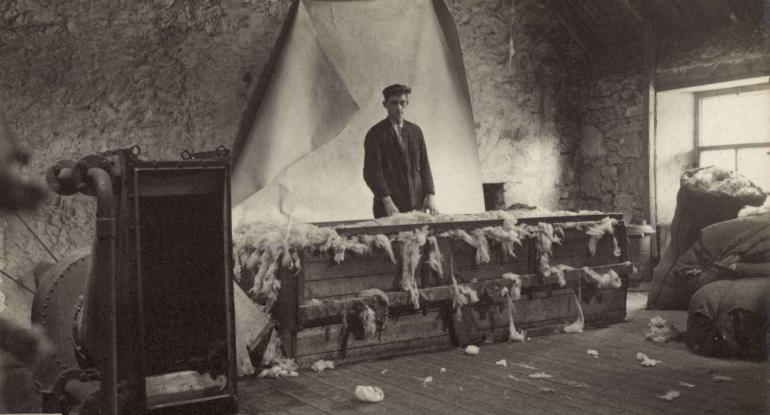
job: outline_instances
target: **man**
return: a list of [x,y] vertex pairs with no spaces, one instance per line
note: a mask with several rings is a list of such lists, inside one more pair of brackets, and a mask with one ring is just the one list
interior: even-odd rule
[[411,89],[404,85],[396,84],[386,87],[383,91],[384,100],[383,104],[388,114],[387,118],[374,125],[368,132],[365,139],[364,179],[374,195],[373,209],[375,218],[390,216],[396,213],[415,210],[428,211],[432,214],[438,213],[434,198],[434,186],[424,138],[421,129],[415,124],[403,119]]

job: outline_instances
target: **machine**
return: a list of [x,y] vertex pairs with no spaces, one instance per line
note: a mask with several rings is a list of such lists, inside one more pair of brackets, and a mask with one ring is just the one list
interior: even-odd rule
[[55,264],[40,264],[35,272],[38,285],[33,304],[33,322],[43,326],[58,348],[34,374],[43,399],[42,411],[69,414],[224,414],[237,412],[235,334],[231,241],[229,151],[223,147],[204,153],[183,152],[180,161],[142,161],[139,147],[90,155],[77,161],[59,160],[47,173],[48,186],[59,195],[84,194],[96,198],[96,237],[93,246],[74,251]]

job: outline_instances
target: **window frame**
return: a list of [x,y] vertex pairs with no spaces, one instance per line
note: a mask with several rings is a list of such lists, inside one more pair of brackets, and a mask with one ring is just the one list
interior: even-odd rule
[[704,146],[700,145],[701,117],[702,105],[703,99],[709,97],[764,90],[770,90],[770,82],[766,83],[711,90],[695,92],[694,119],[694,147],[696,154],[696,162],[698,167],[701,167],[701,156],[704,151],[717,150],[733,150],[734,162],[736,172],[738,169],[738,154],[740,149],[755,148],[767,148],[770,152],[770,142],[755,142],[736,144],[710,145]]

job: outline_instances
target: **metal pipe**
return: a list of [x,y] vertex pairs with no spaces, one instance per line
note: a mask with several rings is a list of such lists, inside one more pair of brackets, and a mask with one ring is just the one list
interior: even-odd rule
[[87,285],[86,299],[83,310],[85,321],[83,334],[85,343],[93,358],[99,372],[106,414],[118,415],[117,376],[116,311],[115,281],[116,277],[116,221],[112,180],[110,174],[101,168],[93,167],[88,169],[87,173],[93,193],[97,197],[96,240],[93,247],[91,275]]

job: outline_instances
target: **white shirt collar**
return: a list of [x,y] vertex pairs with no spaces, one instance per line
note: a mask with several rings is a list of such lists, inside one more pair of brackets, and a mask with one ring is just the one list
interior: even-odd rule
[[404,125],[404,120],[402,119],[400,123],[397,123],[390,118],[388,116],[388,119],[391,125],[399,129],[402,129]]

